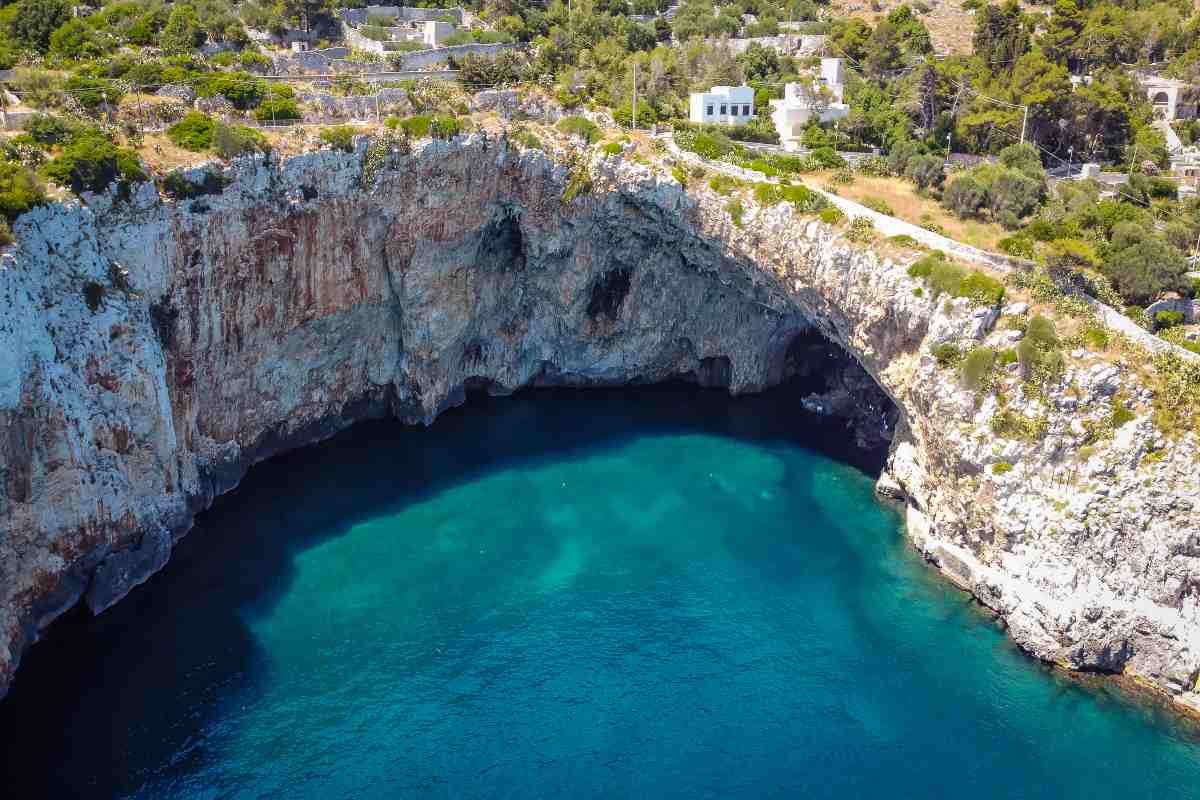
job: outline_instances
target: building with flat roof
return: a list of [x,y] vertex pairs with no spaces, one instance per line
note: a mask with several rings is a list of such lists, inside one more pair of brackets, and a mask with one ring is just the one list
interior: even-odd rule
[[844,101],[845,76],[843,59],[838,58],[822,58],[819,75],[811,82],[786,83],[784,99],[771,100],[772,119],[784,150],[800,150],[803,130],[814,119],[820,122],[834,122],[848,115],[848,106]]
[[695,92],[690,95],[689,120],[695,123],[720,124],[750,123],[754,115],[754,88],[747,86],[714,86],[707,92]]

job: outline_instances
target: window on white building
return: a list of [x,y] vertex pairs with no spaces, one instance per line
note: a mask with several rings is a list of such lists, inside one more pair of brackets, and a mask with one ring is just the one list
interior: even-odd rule
[[735,104],[731,106],[731,115],[734,116],[738,116],[739,110],[738,106]]
[[706,108],[706,114],[710,116],[713,115],[713,110],[714,106],[712,105],[707,105]]
[[743,116],[751,116],[751,106],[747,104],[743,106]]
[[720,107],[720,114],[722,115],[726,115],[727,113],[727,105],[725,104],[721,104]]

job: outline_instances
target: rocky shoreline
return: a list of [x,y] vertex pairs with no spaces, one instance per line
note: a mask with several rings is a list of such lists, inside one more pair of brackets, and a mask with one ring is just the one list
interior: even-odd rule
[[[918,295],[905,260],[848,243],[836,228],[798,215],[787,204],[752,209],[738,226],[713,192],[684,190],[662,166],[594,155],[587,194],[563,201],[574,167],[566,160],[477,133],[403,154],[316,152],[277,162],[245,160],[226,168],[220,193],[171,202],[146,183],[124,200],[112,195],[38,209],[20,219],[0,273],[0,441],[0,693],[38,631],[81,598],[96,612],[112,604],[162,566],[196,515],[257,461],[378,415],[428,423],[476,386],[500,394],[535,385],[614,385],[681,377],[745,393],[780,382],[795,338],[818,332],[850,354],[863,372],[848,371],[839,389],[812,402],[842,409],[873,382],[897,411],[880,429],[895,435],[884,486],[906,503],[910,538],[928,559],[1002,617],[1017,643],[1038,657],[1069,668],[1132,675],[1181,704],[1200,708],[1200,544],[1192,503],[1199,494],[1192,436],[1163,442],[1142,409],[1110,439],[1085,445],[1079,422],[1110,414],[1116,397],[1141,397],[1134,369],[1085,358],[1045,397],[1010,396],[1010,405],[1045,419],[1045,434],[1035,441],[1007,440],[990,432],[997,405],[962,387],[928,352],[934,343],[996,339],[996,312]],[[886,402],[859,405],[886,418]]]

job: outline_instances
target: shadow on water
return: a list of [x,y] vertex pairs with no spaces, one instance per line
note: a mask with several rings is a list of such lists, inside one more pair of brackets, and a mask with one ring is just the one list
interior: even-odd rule
[[[843,426],[804,414],[799,402],[807,387],[793,382],[760,395],[732,399],[722,391],[675,384],[631,389],[534,390],[509,398],[472,397],[466,408],[448,412],[429,429],[406,427],[394,422],[366,422],[320,445],[285,454],[252,469],[238,489],[217,501],[177,548],[167,568],[98,619],[76,610],[62,620],[26,656],[9,696],[0,706],[0,758],[8,797],[117,796],[136,791],[149,776],[137,772],[139,765],[172,763],[176,771],[192,772],[208,759],[204,732],[230,703],[254,703],[269,668],[244,619],[246,608],[267,609],[287,590],[292,578],[291,556],[386,508],[411,504],[498,466],[526,460],[558,458],[572,451],[620,444],[638,436],[691,430],[758,441],[785,441],[811,448],[872,473],[879,471],[884,453],[857,452]],[[146,736],[148,725],[165,715],[177,721]]]

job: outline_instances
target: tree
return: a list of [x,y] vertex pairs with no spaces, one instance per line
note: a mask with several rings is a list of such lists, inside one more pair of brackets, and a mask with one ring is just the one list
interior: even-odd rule
[[1074,0],[1057,0],[1044,32],[1039,42],[1042,49],[1050,59],[1069,68],[1078,67],[1079,55],[1079,42],[1084,25],[1084,18]]
[[1043,195],[1044,188],[1042,183],[1016,170],[1006,168],[1001,170],[995,177],[987,192],[989,205],[994,218],[1007,228],[1014,229],[1020,226],[1020,219],[1034,212],[1039,204]]
[[133,151],[118,147],[100,132],[89,132],[76,137],[64,148],[60,154],[43,167],[43,171],[47,176],[61,185],[69,187],[77,193],[84,191],[101,192],[115,180],[143,180],[145,176]]
[[868,74],[877,78],[882,78],[893,72],[903,69],[906,65],[902,38],[898,29],[886,20],[876,26],[875,30],[866,46],[866,59],[864,63]]
[[199,47],[204,43],[206,36],[200,24],[199,17],[194,7],[187,5],[177,5],[171,12],[167,22],[162,31],[160,39],[163,49],[169,52],[182,53],[187,53]]
[[67,22],[71,16],[70,7],[67,0],[21,0],[12,23],[12,32],[15,39],[27,46],[42,53],[47,52],[53,32]]
[[920,155],[911,159],[907,167],[906,175],[913,180],[919,190],[924,191],[932,187],[940,187],[944,180],[943,160],[937,156],[929,155]]
[[72,18],[53,32],[50,37],[49,44],[49,52],[62,58],[74,60],[92,58],[102,55],[105,49],[96,33],[88,24],[77,18]]
[[778,52],[773,48],[768,48],[754,41],[737,59],[748,81],[766,81],[778,78],[780,70],[780,60]]
[[1001,150],[999,154],[999,160],[1002,165],[1010,169],[1015,170],[1034,180],[1045,181],[1045,172],[1037,149],[1031,145],[1022,143],[1011,145]]
[[872,37],[872,31],[869,25],[857,16],[849,19],[840,19],[835,22],[831,30],[830,38],[836,52],[840,55],[844,54],[852,60],[860,62],[865,58],[867,45]]
[[987,4],[977,14],[976,28],[972,39],[975,55],[981,58],[989,70],[1010,72],[1017,59],[1029,49],[1030,39],[1022,11],[1016,0],[1008,0],[1003,6]]
[[1118,250],[1114,249],[1105,261],[1103,272],[1113,283],[1117,291],[1129,302],[1145,306],[1167,291],[1184,291],[1189,287],[1186,276],[1187,262],[1181,253],[1161,239],[1150,236]]
[[944,193],[943,204],[957,216],[965,218],[977,216],[987,203],[987,191],[972,175],[968,174],[957,177],[949,184]]

